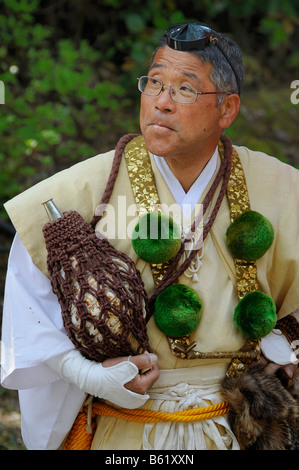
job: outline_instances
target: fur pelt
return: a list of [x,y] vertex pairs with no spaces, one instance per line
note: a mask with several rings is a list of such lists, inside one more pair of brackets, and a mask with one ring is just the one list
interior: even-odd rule
[[230,405],[229,420],[232,429],[239,443],[241,450],[299,450],[299,384],[288,379],[281,370],[277,375],[267,375],[262,368],[252,368],[242,375],[231,378],[226,377],[222,384],[222,396]]

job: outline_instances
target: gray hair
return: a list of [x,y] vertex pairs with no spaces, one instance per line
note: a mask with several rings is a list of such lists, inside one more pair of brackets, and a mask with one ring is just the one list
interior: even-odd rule
[[[190,51],[189,53],[196,55],[203,63],[210,63],[212,67],[210,74],[210,79],[215,86],[217,91],[227,91],[227,92],[239,94],[237,81],[235,77],[235,73],[237,74],[241,91],[244,79],[244,66],[241,52],[236,43],[225,35],[211,30],[211,34],[213,39],[218,42],[224,54],[220,50],[212,41],[208,46],[201,50]],[[158,50],[168,44],[165,33],[160,40],[150,62],[150,69],[156,54]],[[224,97],[224,95],[219,95],[217,104],[219,107]],[[225,58],[224,53],[228,59]]]

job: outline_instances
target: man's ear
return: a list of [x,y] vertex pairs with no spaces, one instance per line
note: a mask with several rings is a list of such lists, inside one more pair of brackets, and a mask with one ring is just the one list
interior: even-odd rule
[[235,94],[230,94],[232,95],[227,95],[222,102],[220,106],[220,112],[221,116],[220,119],[219,124],[222,129],[225,129],[229,127],[233,122],[237,116],[239,111],[241,101],[239,95]]

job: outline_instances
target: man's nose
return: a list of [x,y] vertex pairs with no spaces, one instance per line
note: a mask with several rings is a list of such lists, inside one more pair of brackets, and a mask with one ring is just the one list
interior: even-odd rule
[[174,111],[176,107],[175,102],[172,98],[171,95],[172,91],[169,85],[163,85],[163,87],[159,95],[157,96],[156,100],[156,107],[160,110],[170,111],[170,112]]

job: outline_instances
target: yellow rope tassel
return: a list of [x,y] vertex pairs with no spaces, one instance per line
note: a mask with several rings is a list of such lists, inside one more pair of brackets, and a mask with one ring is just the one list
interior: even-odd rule
[[129,421],[151,423],[172,421],[179,422],[190,422],[208,419],[229,413],[229,407],[227,402],[221,402],[217,404],[205,407],[182,411],[171,413],[166,413],[152,410],[132,409],[134,410],[121,408],[117,409],[101,403],[93,403],[92,412],[92,425],[93,431],[90,435],[86,432],[87,420],[87,411],[84,409],[78,414],[65,445],[64,450],[89,450],[95,429],[95,422],[94,418],[99,415],[104,416],[110,416],[115,417]]
[[96,426],[95,420],[91,421],[92,432],[90,433],[86,432],[87,424],[87,410],[85,406],[83,410],[79,412],[68,436],[64,446],[64,450],[88,450],[90,449]]

